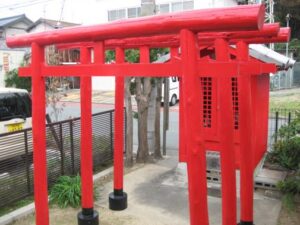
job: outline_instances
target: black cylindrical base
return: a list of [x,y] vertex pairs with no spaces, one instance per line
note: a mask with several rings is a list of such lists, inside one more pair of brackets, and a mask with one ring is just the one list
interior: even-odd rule
[[92,209],[82,209],[82,211],[78,213],[77,218],[78,216],[78,225],[99,225],[99,216],[98,212]]
[[238,225],[254,225],[253,221],[240,221],[242,222],[238,223]]
[[109,208],[112,210],[118,211],[123,210],[127,208],[127,194],[121,190],[114,190],[114,192],[110,193],[109,196]]

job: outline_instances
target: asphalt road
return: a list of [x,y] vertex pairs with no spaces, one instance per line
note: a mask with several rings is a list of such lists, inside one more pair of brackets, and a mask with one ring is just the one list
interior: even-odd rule
[[[178,104],[170,108],[169,121],[169,129],[167,132],[167,148],[172,149],[178,149],[178,136],[179,126],[178,122],[179,118],[178,108]],[[76,117],[80,117],[80,103],[76,102],[62,102],[57,107],[62,109],[60,113],[58,113],[58,120],[62,120]],[[95,113],[106,111],[114,108],[114,105],[110,104],[93,104],[92,108],[92,112]],[[275,126],[275,119],[270,117],[269,122],[269,128],[268,143],[270,144],[274,138]],[[138,145],[137,125],[137,121],[138,120],[134,119],[134,145]],[[47,107],[47,112],[54,121],[55,119],[55,114],[52,107]],[[279,117],[278,124],[278,130],[282,125],[287,123],[287,119],[280,119]],[[161,111],[161,131],[162,129],[162,121],[163,115]]]

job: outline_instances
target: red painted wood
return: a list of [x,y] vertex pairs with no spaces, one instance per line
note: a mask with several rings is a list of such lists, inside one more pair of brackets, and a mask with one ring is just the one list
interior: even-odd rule
[[7,45],[10,47],[24,47],[29,46],[33,41],[41,45],[46,45],[59,43],[78,42],[85,41],[83,42],[109,39],[131,37],[147,36],[159,34],[168,34],[177,33],[182,29],[190,29],[195,32],[204,31],[219,31],[258,30],[262,28],[264,22],[265,8],[263,5],[244,5],[244,6],[196,10],[184,12],[159,15],[113,22],[105,24],[88,26],[81,26],[56,30],[10,37],[7,38]]
[[202,118],[201,103],[200,81],[197,75],[197,61],[196,38],[192,32],[188,30],[183,30],[180,32],[182,67],[182,86],[184,91],[182,96],[185,111],[184,116],[185,129],[184,133],[190,135],[186,135],[187,157],[188,180],[189,184],[190,223],[192,225],[209,225],[208,216],[207,193],[206,168],[206,158],[204,146],[202,123],[201,117]]
[[100,65],[105,63],[105,56],[104,43],[102,42],[97,42],[93,44],[94,56],[94,62],[95,64],[99,64]]
[[[264,38],[266,43],[268,43],[268,39],[272,37],[275,38],[277,37],[280,30],[280,27],[278,23],[272,24],[264,24],[262,30],[252,31],[224,32],[199,32],[197,36],[198,38],[199,44],[206,43],[210,44],[217,38],[225,38],[229,40],[236,40],[231,42],[231,44],[237,42],[237,40],[247,39],[250,43],[253,37],[255,41],[258,38]],[[105,49],[115,49],[116,47],[129,48],[137,48],[143,45],[154,48],[163,47],[179,47],[179,36],[175,34],[168,34],[166,35],[150,36],[129,38],[119,39],[113,39],[105,40]],[[90,47],[94,47],[94,42],[78,42],[76,43],[58,44],[57,47],[62,50],[65,49],[75,49],[79,48],[84,44]],[[289,38],[287,32],[283,30],[280,34],[279,42],[285,42],[281,39],[285,38]]]
[[94,77],[99,75],[106,76],[112,76],[115,74],[120,74],[120,76],[135,76],[139,77],[152,76],[156,77],[171,76],[180,73],[180,63],[175,63],[160,63],[152,64],[148,63],[130,64],[101,64],[79,65],[55,66],[46,66],[42,68],[42,73],[47,76],[62,76],[63,74],[67,76],[74,76],[89,77],[92,73]]
[[269,78],[270,80],[269,74],[261,74],[263,75],[257,77],[257,79],[255,79],[255,93],[255,109],[256,107],[255,114],[255,125],[254,132],[255,130],[254,136],[256,137],[255,146],[254,165],[252,166],[256,167],[264,155],[267,149],[268,126],[269,101]]
[[[252,43],[259,44],[276,43],[284,43],[289,41],[290,39],[290,28],[280,28],[279,32],[278,32],[277,36],[273,37],[260,37],[254,38],[256,37],[248,38],[243,39],[243,41],[249,44],[254,44]],[[232,45],[232,43],[236,43],[242,40],[240,39],[233,39],[229,41]]]
[[44,62],[44,48],[33,42],[31,46],[32,50],[32,63],[31,65],[33,69],[32,72],[32,121],[33,143],[33,153],[34,175],[34,198],[35,202],[36,224],[39,225],[49,225],[49,218],[47,180],[47,170],[46,147],[46,137],[45,114],[46,116],[45,107],[45,83],[44,79],[41,75],[41,66]]
[[[114,128],[115,130],[114,153],[114,189],[117,190],[123,190],[123,169],[124,161],[123,163],[124,141],[124,125],[123,127],[124,121],[124,76],[118,76],[118,74],[117,73],[115,84],[115,116],[114,120],[115,124]],[[124,49],[118,47],[117,49],[116,47],[116,63],[119,64],[124,63],[125,59]]]
[[[253,165],[254,153],[254,145],[253,128],[252,124],[254,123],[253,116],[253,111],[255,111],[255,106],[252,106],[252,98],[251,77],[251,70],[248,72],[244,71],[244,73],[238,74],[239,105],[239,121],[240,143],[240,182],[241,221],[253,222],[253,198],[254,182],[253,175],[254,169]],[[248,45],[244,42],[239,42],[237,45],[237,60],[247,62],[249,59],[249,52]]]
[[[80,143],[81,149],[80,153],[81,159],[81,172],[82,194],[82,208],[88,209],[93,208],[93,163],[92,140],[92,108],[91,110],[92,102],[91,100],[92,96],[91,87],[92,83],[90,75],[86,77],[81,77],[80,82],[80,94],[81,116],[81,139]],[[83,64],[89,63],[91,59],[90,52],[85,46],[80,49],[80,62]]]
[[[219,89],[218,92],[219,122],[218,127],[221,147],[220,152],[221,169],[222,179],[222,225],[231,225],[236,224],[236,212],[237,208],[236,203],[236,184],[235,163],[234,144],[233,123],[232,88],[232,82],[231,77],[225,76],[223,75],[224,71],[218,71],[220,74],[218,78],[218,85]],[[223,39],[218,39],[215,41],[216,61],[229,61],[229,47],[228,43]]]
[[[121,74],[118,76],[132,76],[141,77],[145,76],[154,77],[167,77],[177,75],[175,76],[181,77],[181,61],[178,60],[167,63],[145,64],[147,63],[133,64],[107,64],[103,65],[98,63],[86,65],[51,66],[41,66],[41,76],[72,76],[89,77],[91,73],[94,76],[111,76],[115,74]],[[253,75],[257,75],[265,73],[276,72],[276,67],[274,64],[270,64],[257,62],[226,62],[204,61],[199,61],[197,64],[198,75],[205,75],[218,76],[218,71],[223,70],[224,74],[230,75],[245,71],[252,70]],[[19,75],[23,77],[30,76],[32,70],[28,67],[19,68]]]

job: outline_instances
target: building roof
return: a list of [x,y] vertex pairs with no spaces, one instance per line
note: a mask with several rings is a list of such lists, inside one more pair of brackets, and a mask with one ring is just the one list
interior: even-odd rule
[[18,15],[10,17],[0,18],[0,30],[2,27],[2,29],[6,27],[10,26],[21,21],[29,25],[30,26],[34,23],[29,19],[27,18],[25,14],[20,14],[22,15]]
[[68,27],[81,25],[79,24],[69,22],[53,20],[42,18],[39,19],[28,28],[27,31],[30,31],[31,30],[38,25],[43,23],[46,24],[54,29]]
[[280,69],[287,69],[293,67],[296,61],[291,58],[285,56],[277,52],[270,49],[263,45],[259,44],[250,44],[249,47],[249,52],[251,56],[257,59],[267,63],[273,63],[277,65]]

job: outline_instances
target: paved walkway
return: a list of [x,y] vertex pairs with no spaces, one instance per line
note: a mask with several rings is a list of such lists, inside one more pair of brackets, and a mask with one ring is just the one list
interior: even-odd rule
[[[128,194],[129,197],[128,202],[129,208],[123,211],[114,213],[120,217],[131,218],[131,224],[138,224],[142,222],[143,225],[189,225],[188,204],[188,192],[186,179],[184,170],[177,168],[177,158],[176,151],[169,151],[170,155],[164,160],[160,161],[156,164],[149,164],[142,167],[129,173],[125,177],[125,184],[124,189]],[[281,206],[281,201],[265,197],[259,193],[255,193],[255,225],[276,225]],[[217,197],[208,196],[209,205],[210,225],[221,225],[221,199]],[[108,193],[112,191],[112,184],[111,182],[101,187],[101,194],[102,198],[95,204],[104,208],[108,208],[108,203],[107,199]]]
[[[92,94],[92,101],[93,103],[106,104],[114,104],[114,100],[115,92],[113,91],[93,91]],[[61,101],[64,102],[80,102],[80,91],[79,89],[75,89],[67,92],[66,91],[66,95],[61,98]]]

